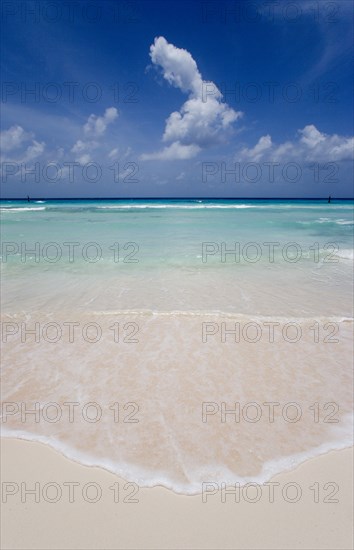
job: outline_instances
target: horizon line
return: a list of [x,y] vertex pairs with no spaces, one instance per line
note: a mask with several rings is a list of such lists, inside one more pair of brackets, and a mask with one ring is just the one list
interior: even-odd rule
[[[321,197],[206,197],[202,196],[192,197],[45,197],[41,196],[39,197],[29,197],[29,201],[40,200],[106,200],[323,200],[328,200],[329,196]],[[28,196],[24,197],[0,197],[0,201],[28,201]],[[354,200],[354,197],[336,197],[330,196],[331,200]]]

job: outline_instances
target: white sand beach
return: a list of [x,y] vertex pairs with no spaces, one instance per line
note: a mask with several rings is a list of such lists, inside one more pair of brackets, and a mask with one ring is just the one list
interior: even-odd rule
[[[133,490],[124,488],[126,482],[101,469],[83,466],[68,460],[48,446],[24,440],[1,438],[2,492],[2,548],[7,549],[160,549],[288,549],[303,548],[316,550],[327,549],[353,549],[353,449],[332,452],[305,462],[294,470],[274,477],[274,502],[269,502],[269,488],[262,487],[262,495],[258,502],[251,503],[241,496],[240,502],[235,502],[233,495],[227,495],[225,504],[221,502],[220,492],[208,496],[206,502],[202,503],[202,496],[183,496],[159,487],[139,490],[132,498],[139,502],[125,502]],[[302,492],[298,502],[288,502],[282,495],[285,486],[289,486],[288,501],[297,497],[291,486]],[[26,494],[20,486],[33,490],[37,481],[39,492],[39,503],[34,502],[35,495]],[[96,502],[87,502],[96,498],[98,487],[102,490],[101,498]],[[114,485],[120,488],[119,502],[113,502],[118,493],[113,491]],[[69,483],[75,489],[69,502]],[[253,498],[250,491],[249,500]]]

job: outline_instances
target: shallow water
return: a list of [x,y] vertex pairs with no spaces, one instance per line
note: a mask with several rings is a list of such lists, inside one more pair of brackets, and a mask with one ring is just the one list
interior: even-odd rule
[[[140,201],[48,201],[33,203],[2,201],[2,316],[3,372],[2,376],[3,434],[44,441],[82,463],[100,465],[146,487],[160,484],[182,493],[199,493],[203,481],[236,481],[263,480],[316,454],[351,445],[352,332],[353,202],[335,200],[331,205],[318,201]],[[25,414],[25,407],[34,409],[36,414]]]

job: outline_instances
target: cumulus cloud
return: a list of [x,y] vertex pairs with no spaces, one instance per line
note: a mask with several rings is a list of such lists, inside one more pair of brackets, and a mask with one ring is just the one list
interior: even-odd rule
[[32,132],[26,132],[20,125],[15,125],[6,130],[0,132],[0,146],[2,153],[6,153],[6,156],[2,154],[1,162],[2,161],[14,162],[20,164],[32,161],[43,153],[45,149],[45,143],[36,141]]
[[164,37],[157,37],[150,48],[150,55],[152,62],[162,68],[164,78],[172,85],[180,89],[184,92],[193,92],[196,96],[200,94],[202,82],[202,78],[195,61],[189,52],[184,49],[175,47],[173,44],[169,44]]
[[269,151],[272,147],[271,135],[267,135],[260,138],[258,142],[254,147],[250,149],[246,148],[243,149],[240,154],[244,158],[248,158],[253,160],[251,161],[257,162],[263,157],[266,151]]
[[118,116],[118,111],[115,107],[111,107],[106,109],[103,116],[99,116],[92,114],[89,117],[86,124],[84,126],[84,134],[87,136],[98,137],[102,136],[105,132],[108,125],[115,121]]
[[85,142],[81,140],[78,140],[74,145],[71,150],[72,153],[75,153],[75,161],[81,163],[79,164],[84,165],[91,161],[91,157],[89,153],[94,147],[92,142]]
[[21,162],[27,162],[31,161],[40,156],[41,156],[45,149],[45,145],[44,142],[39,142],[35,140],[34,139],[32,145],[28,146],[22,159]]
[[115,148],[110,151],[107,156],[110,160],[115,160],[113,161],[119,160],[121,161],[126,159],[131,154],[132,150],[129,146],[124,150],[126,151],[119,150],[119,148]]
[[86,141],[78,140],[74,145],[71,150],[71,152],[78,153],[80,153],[97,148],[100,144],[96,141]]
[[315,161],[319,162],[330,161],[339,161],[352,159],[354,155],[354,138],[341,136],[334,134],[331,135],[320,132],[314,125],[308,125],[298,131],[297,139],[293,141],[288,141],[278,145],[273,144],[270,135],[263,136],[253,148],[243,148],[237,155],[237,160],[257,162],[261,160],[268,160],[276,162],[287,161]]
[[193,158],[201,149],[198,145],[192,144],[188,145],[184,145],[177,141],[166,147],[162,150],[154,153],[148,154],[142,154],[140,158],[142,160],[181,160]]
[[111,107],[106,109],[103,116],[98,116],[92,113],[83,127],[84,139],[78,139],[70,151],[76,154],[75,160],[83,166],[91,161],[91,157],[90,153],[99,146],[97,139],[101,138],[104,134],[108,126],[116,120],[118,116],[118,109]]
[[232,127],[232,123],[236,121],[243,113],[235,111],[222,101],[223,96],[214,83],[210,82],[204,82],[194,59],[188,51],[168,43],[164,37],[157,37],[150,48],[150,56],[153,64],[160,67],[164,78],[173,86],[188,94],[189,98],[182,106],[179,111],[172,112],[167,119],[164,133],[162,138],[164,142],[172,142],[171,145],[156,153],[142,155],[141,160],[159,159],[168,160],[194,157],[203,148],[223,141]]
[[81,165],[84,166],[90,162],[91,162],[91,158],[90,154],[86,153],[83,154],[78,156],[77,156],[75,160]]
[[26,132],[20,125],[16,125],[11,127],[7,130],[0,132],[0,145],[2,151],[11,151],[18,148],[25,142],[32,138],[33,134]]

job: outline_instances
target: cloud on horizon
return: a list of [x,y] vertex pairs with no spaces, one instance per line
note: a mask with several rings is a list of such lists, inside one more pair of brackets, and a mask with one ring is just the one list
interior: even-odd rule
[[296,140],[292,141],[287,141],[278,145],[273,144],[270,134],[261,137],[257,143],[253,148],[244,148],[236,154],[236,161],[243,161],[258,162],[262,160],[267,160],[276,162],[283,161],[298,161],[302,162],[311,161],[316,161],[320,162],[331,161],[331,162],[349,160],[354,158],[354,138],[341,136],[335,134],[329,135],[321,132],[313,125],[308,125],[298,131],[298,135]]

